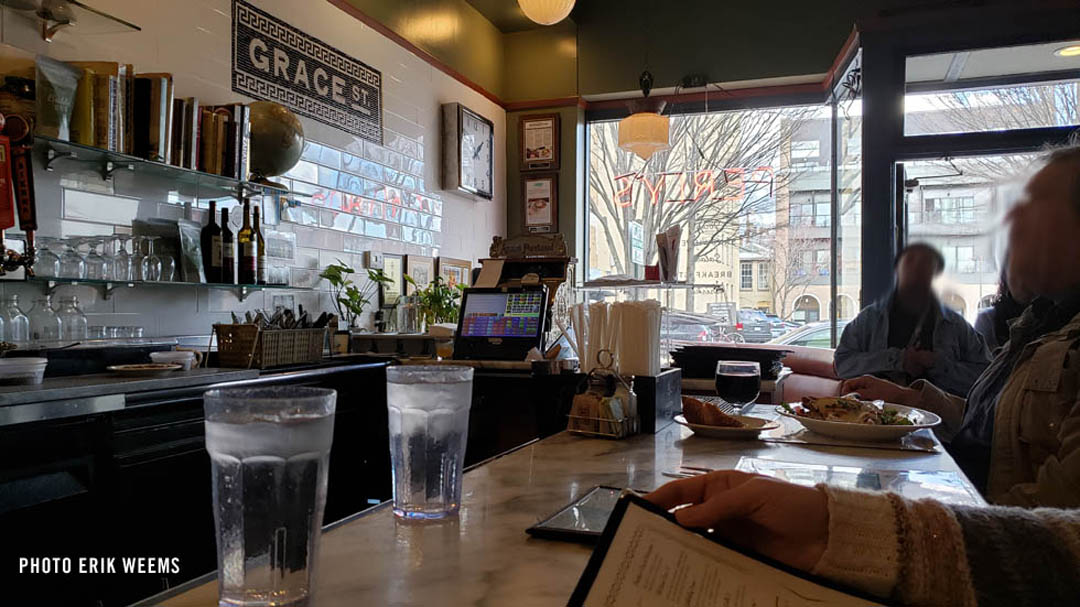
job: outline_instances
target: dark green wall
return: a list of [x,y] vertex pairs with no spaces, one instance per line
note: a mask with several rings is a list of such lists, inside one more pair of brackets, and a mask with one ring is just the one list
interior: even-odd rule
[[464,0],[346,0],[352,5],[488,91],[503,99],[504,66],[503,35],[496,27]]
[[577,95],[577,26],[569,19],[553,26],[504,35],[504,98],[508,101],[516,101],[563,98]]
[[572,257],[577,255],[579,241],[582,235],[578,233],[577,210],[577,199],[581,191],[577,186],[578,165],[583,161],[577,141],[577,128],[585,123],[583,111],[575,106],[546,109],[535,109],[507,113],[507,236],[524,234],[523,215],[523,201],[521,187],[520,133],[520,118],[525,115],[558,113],[560,118],[560,167],[558,171],[558,203],[559,231],[563,234]]
[[703,73],[711,83],[821,73],[827,71],[852,30],[857,17],[876,13],[883,5],[896,4],[897,0],[773,0],[769,2],[731,2],[720,0],[682,0],[666,3],[642,0],[591,0],[578,3],[573,15],[578,27],[581,95],[633,90],[648,58],[648,68],[654,76],[657,88],[673,86],[686,74]]

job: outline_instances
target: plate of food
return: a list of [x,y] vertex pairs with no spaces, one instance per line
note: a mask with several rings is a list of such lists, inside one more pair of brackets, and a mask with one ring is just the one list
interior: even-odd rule
[[128,364],[107,366],[108,370],[123,376],[132,377],[154,377],[166,375],[182,368],[182,365],[170,363],[141,363],[139,364]]
[[897,440],[910,433],[923,428],[931,428],[941,423],[940,417],[933,413],[912,407],[878,401],[863,400],[854,395],[836,397],[804,398],[801,404],[785,404],[776,408],[780,415],[796,420],[807,429],[822,435],[840,439],[863,441],[882,441]]
[[697,435],[713,438],[732,439],[756,439],[761,432],[781,427],[778,422],[749,416],[730,415],[720,410],[717,405],[686,396],[682,396],[683,412],[674,417],[675,422],[689,428]]

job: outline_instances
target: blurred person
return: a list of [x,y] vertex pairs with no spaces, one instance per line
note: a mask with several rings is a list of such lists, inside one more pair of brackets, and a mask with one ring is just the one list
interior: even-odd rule
[[995,352],[1009,340],[1009,324],[1021,314],[1033,298],[1019,287],[1009,287],[1007,276],[1008,257],[1002,265],[999,281],[998,291],[991,306],[979,311],[974,326],[976,330],[984,339],[990,350]]
[[1027,182],[1024,199],[1006,217],[1009,227],[1008,286],[1016,292],[1033,294],[1033,301],[1009,328],[1009,340],[964,400],[947,393],[931,381],[916,381],[908,388],[866,375],[843,383],[842,393],[858,392],[862,397],[918,407],[938,413],[944,421],[936,431],[960,466],[992,503],[1028,506],[1080,507],[1080,146],[1053,151],[1046,165]]
[[920,605],[977,605],[984,607],[1024,605],[1076,605],[1080,592],[1080,510],[1007,508],[948,505],[930,499],[910,500],[893,493],[850,490],[821,484],[811,487],[729,469],[670,482],[644,497],[665,510],[685,506],[674,511],[677,522],[686,527],[712,529],[724,539],[783,563],[879,597],[889,604]]
[[865,308],[845,327],[834,355],[834,364],[837,376],[847,379],[869,374],[906,385],[915,380],[925,379],[954,394],[965,395],[989,363],[990,354],[981,336],[956,312],[943,305],[933,292],[932,282],[944,270],[945,262],[940,252],[926,243],[914,243],[904,248],[896,258],[896,285],[885,297]]

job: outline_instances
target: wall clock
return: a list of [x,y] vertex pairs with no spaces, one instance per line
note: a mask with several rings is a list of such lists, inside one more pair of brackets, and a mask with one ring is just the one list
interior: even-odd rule
[[443,161],[442,166],[443,190],[456,190],[491,200],[493,196],[494,157],[493,151],[494,139],[494,125],[491,121],[458,103],[442,104],[442,135]]

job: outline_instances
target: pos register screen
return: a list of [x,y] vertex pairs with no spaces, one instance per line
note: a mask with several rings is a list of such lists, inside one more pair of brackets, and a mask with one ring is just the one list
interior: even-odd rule
[[545,295],[541,290],[532,291],[501,293],[470,293],[466,299],[461,328],[461,337],[513,338],[518,337],[536,337],[540,329]]

